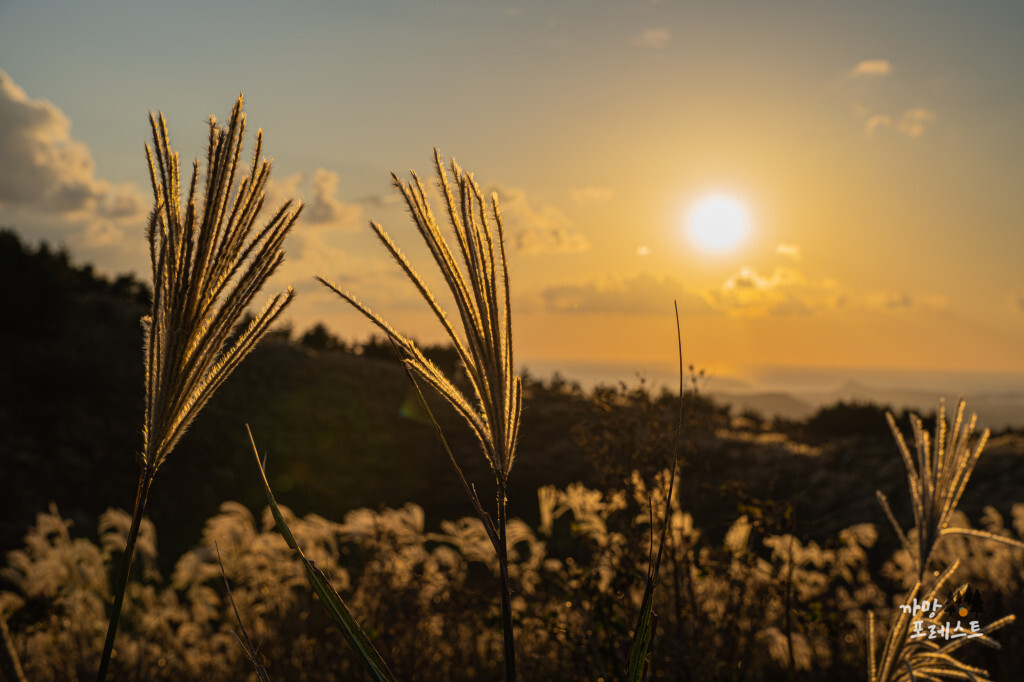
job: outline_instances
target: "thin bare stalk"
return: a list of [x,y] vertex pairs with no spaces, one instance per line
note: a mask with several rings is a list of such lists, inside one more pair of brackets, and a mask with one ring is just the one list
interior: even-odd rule
[[115,587],[114,598],[99,669],[96,679],[103,681],[106,677],[128,581],[135,548],[151,485],[153,479],[143,468],[140,472],[131,525],[128,533],[126,545],[122,558],[118,580]]
[[260,662],[258,650],[253,644],[242,621],[229,584],[218,545],[215,543],[218,562],[227,595],[232,608],[241,633],[241,637],[232,630],[231,632],[242,649],[261,682],[271,682],[264,665]]
[[0,679],[8,678],[12,682],[27,682],[12,638],[6,622],[4,615],[0,612],[0,640],[2,640],[2,647],[0,647]]
[[507,499],[504,481],[499,481],[497,495],[498,531],[499,535],[498,550],[498,560],[500,569],[504,650],[506,666],[506,680],[517,680],[514,634],[511,605],[511,587],[509,579],[506,528]]

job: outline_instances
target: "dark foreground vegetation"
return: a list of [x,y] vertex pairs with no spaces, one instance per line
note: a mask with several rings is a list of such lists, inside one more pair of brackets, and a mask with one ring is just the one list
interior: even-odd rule
[[[346,342],[319,325],[300,334],[284,328],[266,339],[207,406],[160,474],[139,543],[112,669],[120,680],[249,679],[254,675],[230,632],[239,629],[218,566],[218,550],[239,613],[274,680],[361,679],[362,670],[310,592],[304,573],[269,519],[244,426],[249,423],[268,460],[268,477],[304,550],[331,578],[399,679],[498,679],[503,674],[501,608],[493,586],[499,565],[387,341]],[[656,607],[658,619],[650,670],[656,680],[865,680],[867,611],[886,624],[916,576],[874,497],[883,490],[905,528],[911,517],[904,471],[879,405],[835,405],[800,423],[739,417],[691,391],[686,396],[686,445],[675,491]],[[111,280],[71,264],[66,253],[23,245],[12,231],[0,231],[0,286],[19,295],[0,297],[0,546],[6,558],[0,577],[0,610],[28,679],[90,679],[102,647],[112,583],[127,531],[142,418],[142,341],[139,320],[148,306],[149,288],[127,276]],[[517,475],[509,480],[511,574],[520,674],[523,679],[616,679],[622,675],[647,570],[652,531],[661,528],[658,502],[670,463],[678,397],[622,385],[585,392],[565,381],[526,379]],[[962,501],[956,523],[1024,539],[1024,436],[1007,431],[991,439]],[[952,585],[969,582],[983,599],[969,617],[984,624],[1023,609],[1024,551],[968,538],[946,537],[933,561],[939,565],[962,562]],[[994,635],[1005,648],[962,653],[998,679],[1013,679],[1024,666],[1024,637],[1012,626]],[[469,480],[488,481],[486,464],[456,415],[430,399]],[[449,374],[459,369],[452,348],[436,347],[426,353]]]

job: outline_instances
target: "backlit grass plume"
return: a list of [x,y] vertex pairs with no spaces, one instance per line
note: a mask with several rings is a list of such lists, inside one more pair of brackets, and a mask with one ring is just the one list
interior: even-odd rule
[[[955,572],[958,562],[948,567],[929,589],[925,589],[928,567],[937,543],[943,535],[963,534],[1024,548],[1021,542],[984,531],[949,527],[950,522],[990,435],[987,429],[976,442],[972,439],[977,416],[965,420],[965,401],[959,400],[952,425],[948,423],[944,401],[940,405],[933,437],[924,429],[919,418],[911,418],[916,448],[913,455],[891,412],[886,415],[906,468],[914,522],[913,532],[905,533],[896,519],[884,494],[878,491],[877,496],[903,547],[913,562],[917,580],[903,604],[913,603],[919,594],[924,594],[924,602],[935,602],[941,587]],[[884,682],[919,679],[990,679],[986,671],[966,664],[951,655],[969,639],[957,639],[941,645],[932,639],[914,638],[909,634],[913,618],[901,607],[893,618],[880,659],[876,654],[874,616],[870,613],[868,640],[869,682]],[[1010,615],[981,627],[977,642],[996,648],[1000,647],[988,634],[1014,621],[1015,617]],[[944,609],[935,619],[921,617],[924,626],[939,626],[953,617]],[[961,595],[967,586],[963,585],[954,594]]]
[[940,406],[933,436],[922,427],[920,418],[912,417],[912,424],[916,451],[912,454],[891,413],[886,415],[907,471],[908,483],[915,523],[913,536],[908,537],[897,522],[885,496],[879,491],[877,496],[901,543],[912,559],[919,581],[923,582],[931,555],[937,542],[943,535],[964,534],[1017,546],[1022,546],[1014,540],[980,530],[950,527],[949,524],[988,439],[990,432],[986,429],[976,441],[972,440],[977,416],[965,419],[965,401],[959,400],[952,425],[948,423],[944,402]]
[[507,480],[514,461],[520,419],[522,394],[521,379],[514,374],[510,301],[503,224],[496,194],[492,194],[490,207],[471,174],[464,172],[453,159],[450,165],[454,183],[450,180],[440,153],[435,149],[435,164],[440,188],[455,241],[454,249],[446,240],[428,202],[424,185],[415,171],[408,185],[392,173],[394,185],[402,194],[418,230],[438,266],[455,302],[465,337],[461,337],[420,275],[383,228],[373,221],[372,229],[423,297],[448,334],[466,370],[471,395],[465,395],[412,342],[353,296],[319,276],[319,280],[365,315],[389,336],[407,370],[435,388],[467,422],[478,440],[497,481],[497,527],[483,511],[474,487],[467,484],[454,458],[449,454],[462,483],[485,527],[498,556],[502,580],[502,601],[505,631],[506,673],[510,680],[516,675],[505,532]]
[[172,148],[164,115],[150,116],[154,147],[145,146],[155,200],[147,230],[153,277],[153,297],[150,314],[143,318],[145,349],[145,413],[143,429],[144,445],[139,457],[140,473],[132,524],[127,541],[98,676],[105,680],[138,531],[154,476],[203,406],[258,342],[294,296],[291,290],[275,295],[243,332],[234,340],[231,333],[262,286],[283,260],[282,243],[303,207],[290,201],[281,206],[263,228],[254,229],[263,205],[272,162],[261,159],[263,133],[259,131],[252,164],[235,191],[245,127],[240,95],[226,127],[218,126],[215,117],[210,118],[204,188],[197,190],[199,162],[195,160],[185,207],[181,203],[179,156]]

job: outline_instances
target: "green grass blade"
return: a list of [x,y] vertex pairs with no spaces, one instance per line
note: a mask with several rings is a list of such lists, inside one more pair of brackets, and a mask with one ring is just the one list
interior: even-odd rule
[[[681,443],[683,420],[684,383],[681,336],[678,308],[678,303],[674,301],[677,336],[680,385],[679,390],[680,410],[678,418],[672,468],[670,473],[665,505],[665,514],[657,554],[650,560],[645,590],[629,656],[629,665],[627,671],[627,679],[631,682],[640,682],[646,676],[648,660],[654,633],[657,625],[657,616],[653,611],[654,594],[658,579],[662,556],[667,537],[667,533],[672,517],[672,500],[676,473],[678,469],[678,454]],[[654,522],[652,509],[652,529]]]
[[296,552],[303,563],[310,583],[331,617],[336,622],[366,670],[374,680],[381,682],[393,682],[395,678],[389,670],[382,657],[373,645],[338,593],[334,589],[325,575],[303,553],[296,541],[280,510],[272,492],[250,430],[249,435],[266,493],[268,502],[280,532],[290,547]]
[[654,630],[656,617],[653,611],[654,588],[657,581],[657,567],[652,560],[651,570],[649,572],[642,604],[629,656],[629,665],[626,678],[631,682],[639,682],[644,679],[646,673],[649,653]]

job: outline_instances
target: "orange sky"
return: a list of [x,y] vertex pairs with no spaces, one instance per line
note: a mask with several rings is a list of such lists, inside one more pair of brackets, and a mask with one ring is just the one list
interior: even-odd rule
[[[839,7],[800,2],[715,5],[593,2],[439,5],[387,2],[356,8],[310,6],[297,16],[268,3],[170,9],[143,3],[132,13],[106,0],[58,16],[29,6],[0,8],[0,223],[17,227],[28,239],[60,242],[106,271],[146,270],[143,229],[150,202],[142,146],[148,109],[165,110],[174,142],[185,158],[202,154],[205,115],[225,115],[237,91],[246,92],[250,126],[265,128],[267,153],[276,159],[271,200],[299,196],[310,205],[286,247],[289,260],[273,283],[300,291],[291,318],[299,331],[322,319],[344,337],[364,337],[371,329],[311,279],[318,272],[352,290],[404,332],[434,341],[439,333],[366,225],[377,219],[414,258],[415,231],[389,185],[388,172],[414,168],[427,177],[435,144],[499,194],[507,221],[518,352],[522,360],[674,362],[673,300],[679,300],[688,361],[725,372],[758,364],[1024,372],[1024,195],[1018,188],[1024,165],[1019,78],[1024,62],[1018,31],[1024,12],[1016,2],[986,3],[984,12],[956,2],[857,3]],[[685,236],[685,213],[695,201],[717,191],[740,198],[751,216],[750,237],[735,249],[710,256]],[[233,11],[252,19],[236,32]]]

